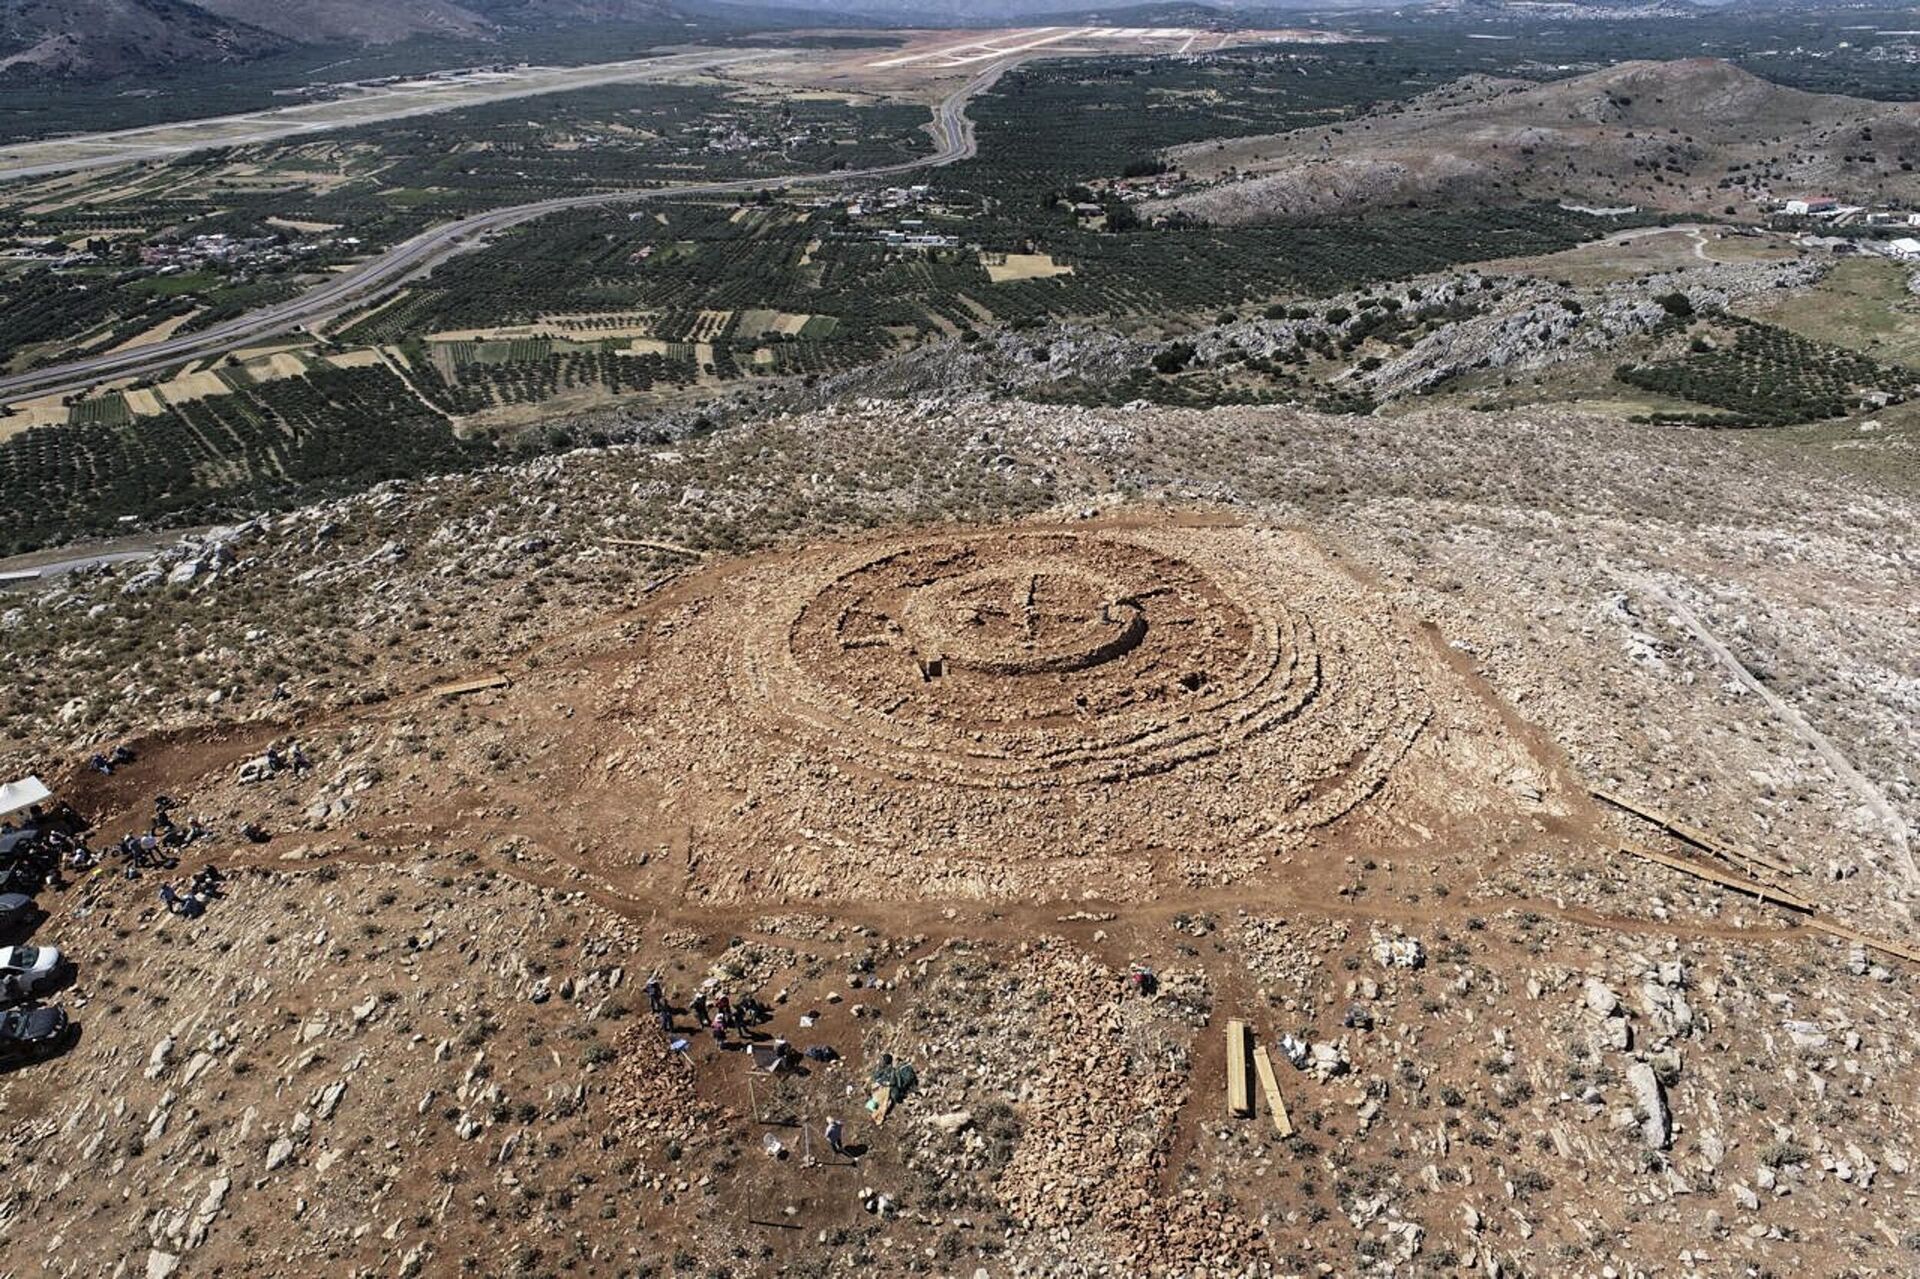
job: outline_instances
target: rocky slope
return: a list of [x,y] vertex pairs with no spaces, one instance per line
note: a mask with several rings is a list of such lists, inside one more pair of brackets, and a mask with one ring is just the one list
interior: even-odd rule
[[226,19],[267,30],[295,43],[325,43],[384,44],[418,35],[475,36],[489,32],[493,25],[480,15],[452,0],[383,0],[375,5],[362,0],[307,0],[292,6],[281,0],[191,0],[198,7]]
[[[1578,286],[1543,275],[1477,270],[1418,277],[1314,300],[1313,306],[1280,308],[1286,315],[1250,315],[1167,338],[1130,337],[1096,325],[1066,325],[1029,333],[989,332],[973,343],[934,346],[827,379],[792,398],[795,408],[823,407],[844,396],[935,396],[950,386],[991,387],[1003,393],[1046,398],[1064,385],[1092,388],[1116,387],[1172,349],[1191,350],[1190,370],[1229,373],[1241,365],[1323,347],[1338,354],[1318,363],[1294,402],[1310,404],[1312,391],[1359,391],[1379,405],[1431,394],[1470,374],[1491,371],[1515,376],[1582,361],[1612,364],[1670,317],[1655,298],[1678,291],[1703,310],[1728,308],[1739,301],[1812,285],[1830,263],[1801,257],[1777,262],[1709,262],[1608,284]],[[1421,319],[1406,329],[1375,328],[1387,313]]]
[[1705,212],[1758,199],[1830,192],[1857,203],[1920,196],[1920,107],[1806,93],[1772,84],[1721,61],[1700,59],[1680,63],[1629,62],[1571,79],[1543,84],[1476,77],[1345,124],[1175,149],[1169,159],[1215,185],[1148,206],[1155,213],[1179,212],[1224,224],[1407,205],[1459,205],[1541,199]]
[[303,45],[379,46],[424,36],[492,42],[516,31],[612,22],[687,28],[691,15],[663,0],[314,0],[13,0],[0,9],[0,75],[61,80],[107,78],[143,72],[165,72],[189,65],[246,62]]

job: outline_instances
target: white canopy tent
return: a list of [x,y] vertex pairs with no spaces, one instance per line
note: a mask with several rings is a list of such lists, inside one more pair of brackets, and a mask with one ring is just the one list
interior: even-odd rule
[[51,798],[51,791],[36,777],[29,776],[0,786],[0,818],[4,818],[37,804],[43,803]]

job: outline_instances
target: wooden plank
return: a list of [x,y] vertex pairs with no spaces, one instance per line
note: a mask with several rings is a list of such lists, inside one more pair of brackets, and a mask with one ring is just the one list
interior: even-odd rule
[[609,536],[605,536],[599,539],[602,543],[608,545],[632,547],[696,558],[702,557],[703,552],[675,544],[660,541]]
[[1275,1072],[1267,1048],[1263,1045],[1254,1048],[1253,1061],[1257,1075],[1278,1135],[1283,1139],[1293,1135],[1293,1129],[1279,1089]]
[[[1656,850],[1628,843],[1622,845],[1622,850],[1695,876],[1811,915],[1815,908],[1812,903],[1786,890],[1752,881],[1743,881],[1709,866],[1675,857]],[[1920,951],[1900,943],[1870,935],[1830,920],[1816,916],[1808,919],[1805,925],[1811,929],[1857,943],[1885,954],[1920,964]]]
[[439,697],[454,697],[492,689],[510,686],[511,678],[501,672],[490,676],[439,686],[432,690],[432,695]]
[[876,1126],[883,1125],[892,1108],[892,1092],[889,1085],[880,1085],[873,1094],[869,1108]]
[[1843,925],[1819,918],[1814,918],[1807,921],[1809,927],[1912,962],[1920,963],[1920,952],[1898,943],[1873,937]]
[[1660,827],[1683,841],[1710,853],[1738,862],[1744,862],[1784,875],[1792,876],[1799,873],[1796,868],[1752,850],[1734,847],[1720,842],[1703,830],[1680,821],[1661,811],[1642,805],[1604,787],[1590,787],[1591,795]]
[[1231,1114],[1244,1117],[1252,1116],[1253,1108],[1247,1070],[1250,1048],[1250,1031],[1245,1021],[1231,1018],[1226,1026],[1228,1109]]
[[1658,850],[1630,843],[1622,843],[1622,851],[1650,860],[1698,878],[1802,912],[1811,912],[1814,908],[1812,903],[1788,890],[1734,876],[1711,866],[1676,857]]

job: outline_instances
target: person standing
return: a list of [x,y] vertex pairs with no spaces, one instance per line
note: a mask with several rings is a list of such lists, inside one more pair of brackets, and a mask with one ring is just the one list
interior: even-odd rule
[[840,1119],[836,1117],[830,1117],[825,1126],[823,1135],[829,1147],[835,1155],[844,1157],[846,1153],[843,1145],[844,1133],[844,1128]]

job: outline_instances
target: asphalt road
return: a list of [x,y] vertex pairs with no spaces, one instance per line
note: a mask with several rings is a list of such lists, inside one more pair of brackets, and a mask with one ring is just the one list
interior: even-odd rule
[[103,381],[150,375],[191,360],[216,356],[379,300],[453,255],[480,245],[486,236],[560,211],[779,187],[833,184],[875,178],[953,164],[977,155],[974,125],[966,113],[967,104],[1023,58],[1014,57],[987,67],[934,108],[935,152],[919,159],[860,170],[684,185],[559,198],[500,208],[431,228],[299,296],[194,333],[126,351],[97,355],[0,379],[0,403],[84,390]]
[[152,549],[117,551],[70,557],[21,568],[10,567],[12,561],[0,561],[0,589],[29,586],[72,572],[95,567],[147,559],[158,553],[158,547]]

